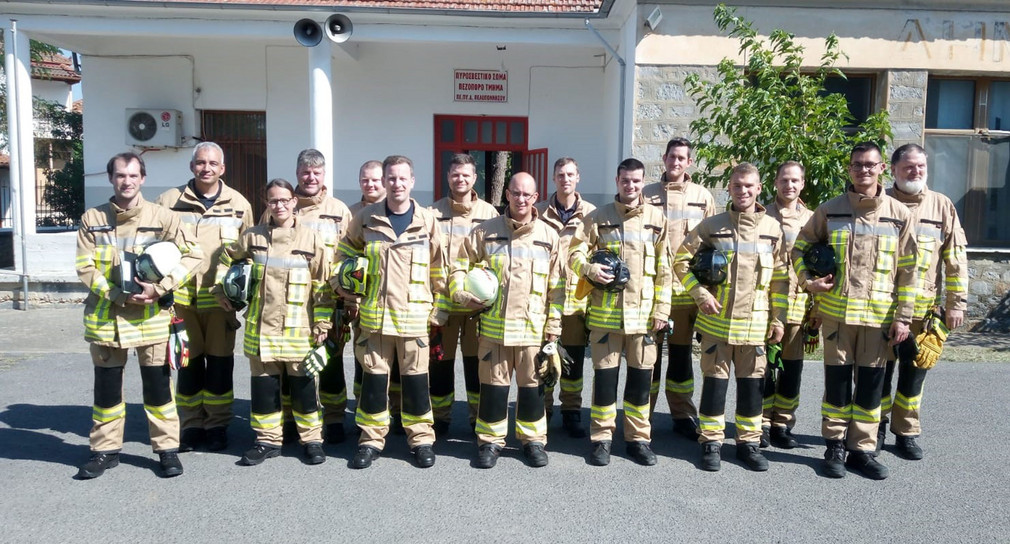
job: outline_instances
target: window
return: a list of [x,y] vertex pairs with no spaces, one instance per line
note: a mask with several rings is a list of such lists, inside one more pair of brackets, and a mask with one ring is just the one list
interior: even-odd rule
[[473,156],[477,164],[477,179],[474,188],[480,197],[492,203],[505,202],[502,196],[503,186],[512,174],[521,170],[529,154],[527,147],[528,119],[523,117],[435,115],[436,144],[435,148],[434,199],[437,200],[449,194],[447,177],[449,164],[453,154],[463,152]]
[[925,118],[925,147],[929,156],[930,185],[933,189],[950,197],[955,203],[971,247],[1010,247],[1010,222],[1001,217],[1000,211],[1010,208],[1010,86],[1010,80],[995,80],[983,78],[952,78],[930,77],[928,82]]
[[845,128],[854,130],[873,113],[873,99],[875,88],[875,75],[846,74],[846,77],[832,76],[827,77],[824,82],[825,94],[839,93],[845,96],[850,111],[855,121]]

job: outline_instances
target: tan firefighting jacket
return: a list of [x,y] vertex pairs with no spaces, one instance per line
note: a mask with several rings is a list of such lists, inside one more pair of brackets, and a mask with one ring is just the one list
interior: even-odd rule
[[[248,356],[258,356],[265,362],[302,360],[311,349],[315,335],[330,330],[334,303],[331,290],[326,283],[330,267],[322,237],[315,231],[302,225],[297,215],[293,227],[277,227],[269,220],[246,231],[237,242],[227,247],[220,257],[218,276],[222,279],[231,264],[249,260],[252,264],[252,298],[245,315],[244,353]],[[213,290],[215,294],[223,293],[219,283]]]
[[791,251],[800,230],[813,214],[801,201],[797,201],[795,209],[781,208],[777,201],[768,205],[766,209],[766,215],[777,220],[781,225],[783,237],[782,248],[789,262],[788,271],[791,289],[788,296],[788,308],[786,318],[786,324],[803,324],[810,296],[797,281],[795,271],[791,265]]
[[405,337],[427,337],[429,323],[438,326],[444,325],[448,314],[437,309],[446,305],[438,299],[446,295],[446,261],[436,220],[430,212],[411,199],[414,209],[412,222],[398,238],[395,234],[386,213],[385,201],[367,206],[355,215],[337,249],[337,260],[364,255],[369,261],[364,297],[359,306],[359,323],[363,330],[377,331],[385,335]]
[[846,193],[821,204],[801,230],[792,251],[792,260],[799,284],[805,287],[811,278],[802,257],[806,249],[815,243],[828,243],[834,250],[837,269],[832,290],[818,295],[816,312],[820,317],[847,324],[875,327],[889,327],[893,320],[910,323],[913,315],[916,286],[916,244],[909,211],[903,204],[885,194],[882,186],[878,184],[876,196],[867,197],[855,192],[850,184]]
[[[942,282],[945,278],[946,302],[944,306],[948,310],[967,310],[968,273],[966,251],[966,237],[953,202],[943,194],[927,189],[916,195],[907,194],[892,186],[886,193],[906,205],[910,211],[917,245],[915,319],[922,319],[930,308],[941,305]],[[943,274],[940,268],[941,259],[944,264]]]
[[501,284],[500,291],[492,306],[480,314],[480,334],[495,343],[507,346],[540,346],[546,335],[561,335],[560,323],[564,292],[558,236],[548,224],[536,220],[538,214],[534,209],[531,221],[521,225],[507,215],[490,219],[479,225],[465,238],[454,262],[449,285],[449,293],[456,302],[461,301],[465,275],[474,266],[485,266],[494,272]]
[[[450,261],[458,257],[460,248],[474,227],[489,219],[499,215],[495,207],[480,198],[475,191],[471,190],[470,200],[466,202],[457,202],[450,197],[443,198],[433,204],[430,209],[437,220],[442,237],[443,249],[446,258]],[[441,309],[450,313],[456,313],[469,314],[471,310],[452,302],[448,296],[440,299],[445,307]],[[451,270],[452,263],[448,262],[446,270]]]
[[145,201],[141,198],[139,205],[125,211],[112,201],[86,211],[82,217],[78,235],[75,267],[79,277],[90,291],[86,299],[84,313],[85,338],[89,343],[121,348],[151,345],[167,341],[169,335],[170,313],[160,308],[157,303],[142,305],[127,303],[130,293],[125,291],[122,265],[125,254],[140,255],[147,246],[160,241],[175,242],[182,254],[180,265],[168,273],[154,288],[160,297],[188,280],[200,264],[203,256],[200,246],[181,229],[179,217],[158,205]]
[[[764,207],[757,203],[754,213],[743,213],[732,209],[704,220],[689,234],[678,250],[673,269],[698,305],[713,297],[721,304],[721,311],[714,316],[699,312],[695,326],[696,331],[713,336],[732,345],[764,345],[771,326],[781,326],[785,323],[789,288],[788,257],[782,246],[782,230],[779,223],[767,215]],[[709,287],[702,285],[690,270],[690,261],[697,252],[707,246],[724,252],[729,262],[726,280],[717,286]]]
[[[667,262],[672,263],[677,250],[683,242],[689,232],[693,229],[705,218],[716,214],[717,210],[714,198],[709,190],[691,181],[690,175],[686,175],[683,182],[667,182],[664,174],[658,182],[646,185],[643,191],[643,196],[647,202],[659,208],[665,215],[667,222],[667,245],[668,249]],[[671,308],[689,308],[694,306],[695,302],[675,274],[673,274],[671,288]]]
[[651,331],[652,319],[667,320],[669,316],[672,274],[668,259],[666,220],[660,210],[641,201],[633,207],[620,203],[615,196],[615,201],[591,211],[571,240],[568,259],[570,267],[578,277],[583,277],[591,254],[598,249],[609,249],[618,255],[630,269],[630,279],[624,290],[609,292],[595,287],[588,297],[587,324],[588,329],[621,331],[626,334],[644,334]]
[[574,215],[566,223],[562,223],[557,211],[553,204],[556,200],[556,192],[546,201],[540,202],[535,205],[538,211],[540,220],[544,221],[559,233],[559,254],[563,263],[563,271],[565,279],[565,297],[562,315],[567,316],[584,314],[588,303],[587,298],[577,300],[575,293],[579,278],[571,270],[568,265],[568,257],[571,241],[576,231],[580,228],[586,216],[597,207],[585,201],[576,191],[575,195],[577,199]]
[[220,308],[210,290],[217,281],[217,265],[224,247],[236,241],[243,232],[254,224],[254,216],[249,202],[238,192],[221,181],[219,194],[212,207],[208,210],[194,192],[192,179],[189,183],[167,190],[157,198],[156,203],[173,211],[180,217],[182,227],[189,237],[197,241],[203,250],[205,257],[190,280],[175,289],[175,303],[199,310]]

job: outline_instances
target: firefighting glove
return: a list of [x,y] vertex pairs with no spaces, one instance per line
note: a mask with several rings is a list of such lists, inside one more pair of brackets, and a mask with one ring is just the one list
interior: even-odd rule
[[929,369],[936,365],[942,352],[943,346],[949,334],[949,330],[939,318],[933,317],[927,321],[928,327],[921,333],[915,339],[919,347],[919,352],[914,361],[915,366],[922,369]]
[[560,358],[561,370],[562,375],[570,375],[575,364],[576,364],[574,360],[563,346],[556,342],[558,353]]
[[311,376],[316,376],[326,365],[328,361],[326,342],[311,349],[302,362],[307,374]]
[[784,369],[784,365],[782,357],[782,347],[780,343],[765,345],[768,372],[777,372]]
[[545,342],[536,357],[536,366],[538,376],[543,384],[549,388],[555,386],[560,376],[562,369],[562,359],[559,353],[559,345],[555,342]]
[[185,327],[184,322],[181,318],[175,316],[173,311],[169,329],[169,339],[167,347],[167,358],[169,366],[173,370],[178,370],[187,367],[190,361],[189,344],[188,334]]
[[443,345],[443,340],[442,327],[436,326],[431,326],[429,334],[429,359],[432,361],[441,361],[445,359],[445,351]]
[[804,334],[804,349],[805,353],[810,354],[816,351],[820,343],[820,333],[819,328],[811,328],[808,323],[804,323],[802,330]]

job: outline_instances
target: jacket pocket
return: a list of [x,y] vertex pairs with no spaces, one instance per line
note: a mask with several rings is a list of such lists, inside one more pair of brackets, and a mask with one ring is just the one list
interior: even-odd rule
[[309,284],[310,277],[308,269],[300,268],[289,270],[288,274],[287,297],[287,302],[291,304],[303,304],[308,300]]

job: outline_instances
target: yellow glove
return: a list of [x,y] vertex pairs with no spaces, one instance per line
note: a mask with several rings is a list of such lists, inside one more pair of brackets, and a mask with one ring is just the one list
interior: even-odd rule
[[538,376],[546,387],[550,388],[555,386],[562,372],[562,358],[559,352],[558,345],[554,342],[548,342],[543,345],[541,350],[536,356]]
[[328,362],[328,356],[325,343],[311,349],[303,360],[303,363],[306,373],[311,376],[316,376],[325,367]]
[[946,341],[949,331],[939,318],[933,317],[927,321],[927,325],[922,332],[915,338],[919,348],[919,352],[914,362],[915,367],[923,369],[929,369],[935,366],[942,352],[944,342]]
[[820,332],[819,328],[811,328],[808,323],[803,323],[802,330],[804,334],[804,353],[811,354],[815,352],[820,343]]

